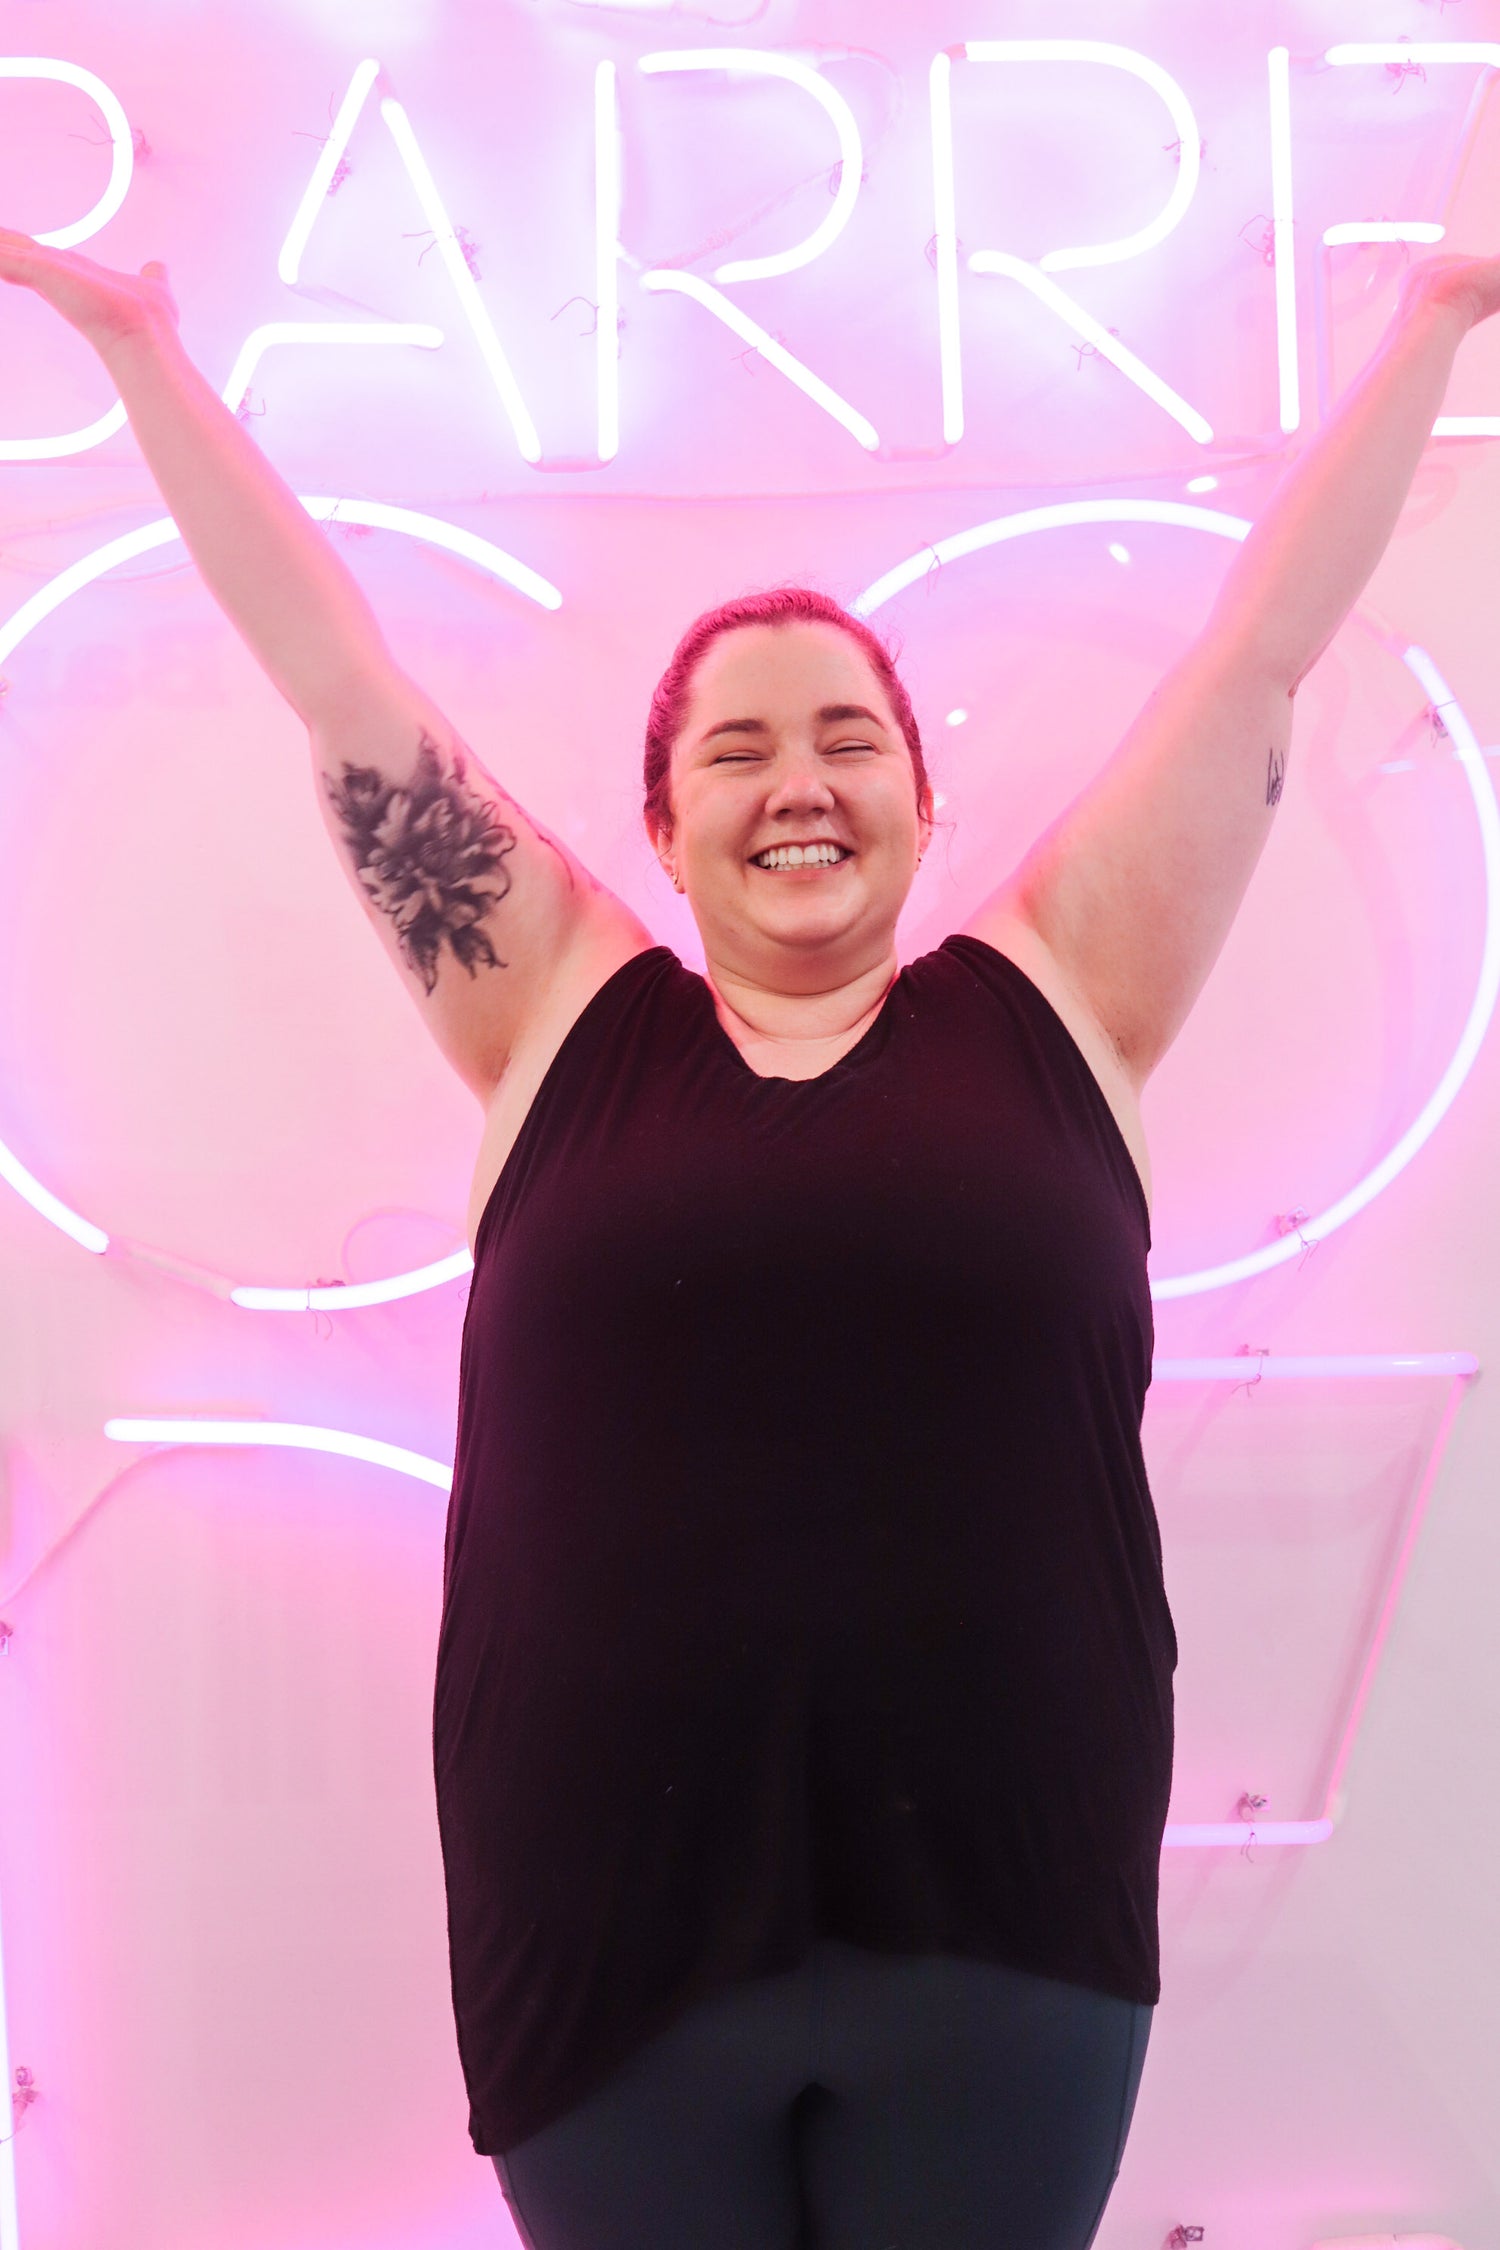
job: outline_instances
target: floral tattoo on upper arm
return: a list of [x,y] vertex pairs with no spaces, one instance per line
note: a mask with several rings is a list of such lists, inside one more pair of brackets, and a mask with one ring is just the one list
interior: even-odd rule
[[434,991],[444,944],[473,978],[479,966],[505,966],[480,924],[512,887],[504,861],[518,840],[492,804],[465,786],[463,757],[456,751],[446,772],[436,743],[423,731],[414,777],[399,786],[375,768],[343,764],[340,780],[323,780],[362,886],[374,907],[391,919],[404,960],[421,979],[426,994]]

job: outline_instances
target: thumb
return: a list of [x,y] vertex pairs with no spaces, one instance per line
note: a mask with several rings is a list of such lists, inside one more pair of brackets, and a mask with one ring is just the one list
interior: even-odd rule
[[144,264],[140,270],[142,277],[157,276],[166,277],[167,269],[163,262],[158,260],[152,260]]

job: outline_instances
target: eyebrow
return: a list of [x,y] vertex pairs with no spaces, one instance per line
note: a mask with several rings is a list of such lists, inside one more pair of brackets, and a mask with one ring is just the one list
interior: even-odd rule
[[[887,723],[865,706],[839,703],[820,707],[816,715],[820,724],[833,724],[852,719],[864,719],[885,730]],[[764,736],[772,732],[767,723],[759,718],[743,718],[718,723],[700,739],[703,744],[727,733],[741,732]]]

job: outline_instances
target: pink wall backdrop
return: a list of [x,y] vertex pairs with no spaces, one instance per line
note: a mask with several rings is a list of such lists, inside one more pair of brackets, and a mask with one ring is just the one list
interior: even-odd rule
[[[899,642],[944,806],[901,933],[908,958],[956,927],[1091,773],[1208,611],[1233,539],[1376,341],[1417,244],[1324,241],[1329,229],[1443,227],[1445,249],[1500,247],[1500,0],[1135,0],[739,0],[718,10],[591,0],[0,0],[0,221],[122,267],[166,259],[190,352],[299,494],[343,504],[328,526],[392,643],[483,761],[696,967],[696,930],[651,857],[639,819],[639,735],[651,686],[689,617],[744,588],[800,577],[852,601],[909,557],[917,572],[874,613]],[[112,1442],[110,1417],[211,1417],[319,1425],[450,1460],[463,1279],[357,1309],[254,1312],[228,1287],[360,1285],[457,1252],[480,1113],[425,1038],[353,904],[318,820],[303,734],[170,538],[58,580],[164,513],[98,360],[45,305],[13,289],[0,302],[0,1133],[10,1161],[110,1240],[97,1255],[0,1183],[0,1934],[16,2135],[0,2145],[0,2250],[476,2250],[511,2238],[490,2166],[472,2154],[452,2032],[428,1739],[444,1493],[389,1467],[306,1452]],[[1164,2001],[1102,2250],[1155,2250],[1180,2225],[1222,2250],[1424,2235],[1500,2250],[1495,1591],[1497,1412],[1483,1377],[1366,1368],[1274,1379],[1281,1359],[1500,1352],[1500,1073],[1485,981],[1499,937],[1500,322],[1465,343],[1438,434],[1368,597],[1303,689],[1283,818],[1204,1000],[1150,1089],[1159,1362],[1245,1357],[1243,1379],[1162,1368],[1147,1437],[1182,1653],[1174,1827],[1260,1822],[1163,1855]],[[1455,1077],[1412,1160],[1345,1225],[1318,1230]],[[1286,1248],[1264,1271],[1174,1295],[1172,1280]],[[687,66],[701,55],[789,58],[830,94],[763,69]],[[962,534],[1045,509],[1035,528],[961,552]],[[1413,644],[1456,700],[1436,720]],[[952,222],[933,151],[952,118]],[[1326,1814],[1324,1842],[1265,1840]]]

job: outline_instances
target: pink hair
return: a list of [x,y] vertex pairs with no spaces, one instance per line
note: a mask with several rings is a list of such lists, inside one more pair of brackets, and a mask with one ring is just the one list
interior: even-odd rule
[[918,727],[909,697],[885,645],[871,629],[827,595],[799,586],[785,586],[738,598],[699,616],[684,634],[654,692],[647,723],[644,764],[645,810],[665,832],[671,830],[670,769],[672,749],[684,723],[695,669],[711,643],[721,635],[743,627],[811,622],[830,623],[849,635],[865,654],[896,716],[910,754],[919,803],[927,786],[927,773]]

